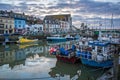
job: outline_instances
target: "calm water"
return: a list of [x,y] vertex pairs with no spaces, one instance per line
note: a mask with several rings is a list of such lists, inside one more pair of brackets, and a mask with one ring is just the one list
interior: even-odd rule
[[[103,69],[97,69],[82,65],[81,63],[74,64],[70,64],[57,61],[54,55],[49,55],[48,51],[51,46],[58,44],[59,43],[49,43],[45,41],[41,41],[37,43],[27,44],[13,44],[4,46],[0,45],[0,80],[3,79],[9,79],[14,80],[12,79],[33,80],[94,80],[101,75],[104,71]],[[67,44],[67,45],[72,46],[70,45],[76,42],[65,42],[67,43],[62,43],[59,45],[63,46]]]

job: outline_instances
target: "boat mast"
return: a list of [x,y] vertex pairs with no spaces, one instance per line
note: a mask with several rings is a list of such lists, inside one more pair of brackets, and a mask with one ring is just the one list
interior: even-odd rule
[[[112,28],[111,33],[111,34],[113,38],[112,31],[114,31],[115,33],[113,22],[113,14],[112,12],[111,21],[111,30]],[[113,34],[114,34],[114,33],[113,32]]]

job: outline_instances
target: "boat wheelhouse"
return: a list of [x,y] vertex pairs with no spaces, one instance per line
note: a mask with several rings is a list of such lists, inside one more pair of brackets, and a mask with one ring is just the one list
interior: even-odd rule
[[76,52],[76,56],[80,58],[83,65],[84,64],[90,66],[96,67],[100,67],[107,68],[112,67],[113,64],[112,55],[114,49],[110,44],[109,42],[95,41],[89,41],[88,44],[88,46],[81,46],[79,50]]

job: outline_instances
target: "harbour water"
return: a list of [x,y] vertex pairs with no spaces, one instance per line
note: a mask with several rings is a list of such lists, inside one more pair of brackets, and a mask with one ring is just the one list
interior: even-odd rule
[[[95,68],[86,66],[81,64],[80,62],[75,64],[70,64],[57,61],[55,56],[54,55],[50,55],[48,51],[51,46],[58,44],[59,43],[49,43],[46,41],[39,41],[38,43],[26,44],[16,44],[4,45],[0,45],[0,80],[2,79],[13,80],[19,79],[26,80],[62,80],[94,80],[101,76],[106,70],[99,68]],[[66,44],[70,46],[74,43],[76,42],[74,41],[75,42],[70,42],[60,43],[61,46],[65,46]]]

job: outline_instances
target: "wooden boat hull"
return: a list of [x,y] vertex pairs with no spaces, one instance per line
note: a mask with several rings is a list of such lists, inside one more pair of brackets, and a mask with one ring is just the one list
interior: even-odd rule
[[96,62],[96,61],[83,58],[81,58],[81,60],[82,64],[83,64],[93,67],[97,67],[108,68],[113,66],[113,61],[111,60],[104,61],[100,62]]
[[78,58],[74,56],[69,58],[70,57],[60,55],[56,55],[57,60],[60,61],[68,63],[72,63],[72,64],[76,63],[79,59]]

